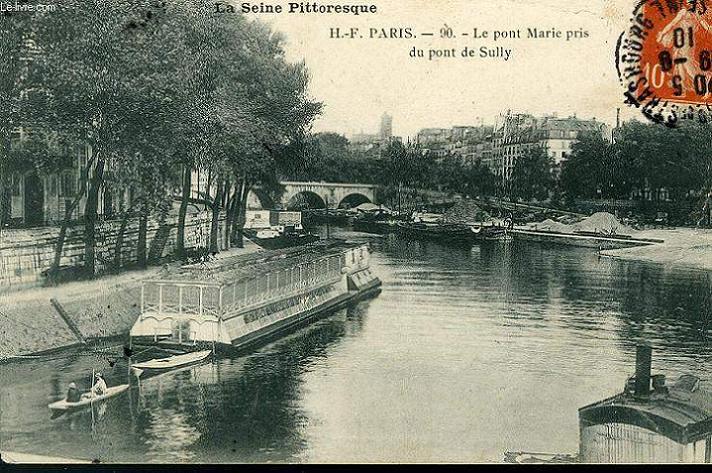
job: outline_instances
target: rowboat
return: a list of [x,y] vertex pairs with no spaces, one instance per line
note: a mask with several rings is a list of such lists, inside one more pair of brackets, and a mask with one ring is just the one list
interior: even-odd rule
[[147,360],[149,361],[132,364],[132,368],[143,370],[159,370],[175,368],[202,361],[208,357],[213,352],[210,350],[204,350],[159,359]]
[[105,394],[97,396],[92,396],[80,399],[80,401],[74,402],[69,402],[65,399],[54,402],[48,405],[48,408],[53,411],[68,411],[83,408],[93,403],[101,401],[117,395],[125,391],[129,388],[129,384],[125,384],[107,388]]

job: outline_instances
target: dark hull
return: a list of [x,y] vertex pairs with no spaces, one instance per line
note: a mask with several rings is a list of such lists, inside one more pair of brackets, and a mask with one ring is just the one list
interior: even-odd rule
[[466,225],[429,225],[417,223],[400,223],[398,226],[398,231],[405,236],[412,238],[427,239],[433,239],[441,242],[462,243],[471,243],[492,240],[497,240],[504,237],[505,233],[504,228],[500,227],[481,227],[478,232],[473,231],[471,227]]
[[310,234],[292,235],[285,235],[272,238],[259,238],[254,234],[245,233],[247,234],[245,235],[262,248],[273,250],[304,245],[315,242],[319,240],[319,236]]
[[393,233],[399,231],[398,223],[394,221],[379,221],[357,220],[353,220],[352,225],[354,230],[362,232],[380,234]]

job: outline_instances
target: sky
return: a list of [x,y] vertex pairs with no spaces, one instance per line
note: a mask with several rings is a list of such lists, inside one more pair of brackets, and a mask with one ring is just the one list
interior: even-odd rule
[[[382,112],[393,115],[394,134],[403,137],[414,136],[420,128],[495,123],[498,115],[507,109],[539,115],[555,113],[559,116],[591,117],[614,125],[618,107],[624,120],[638,114],[622,104],[622,90],[615,72],[614,51],[618,36],[625,29],[634,0],[372,0],[379,12],[371,15],[265,14],[255,15],[285,35],[287,58],[292,61],[304,60],[311,74],[310,93],[314,99],[324,102],[325,110],[314,124],[314,131],[336,131],[350,136],[356,132],[377,133]],[[488,40],[472,38],[473,29],[490,31],[520,29],[523,37],[529,28],[588,31],[589,38],[569,41],[549,39]],[[332,26],[345,30],[354,26],[365,32],[370,28],[395,28],[410,27],[417,33],[434,32],[435,36],[410,39],[329,39]],[[429,49],[456,49],[457,55],[466,45],[478,51],[480,46],[513,49],[510,59],[452,58],[428,59]],[[446,24],[459,38],[439,38],[439,32]],[[413,46],[424,50],[425,58],[411,58],[409,53]],[[346,4],[359,3],[341,0],[333,3]],[[270,3],[286,5],[284,1],[276,0]]]

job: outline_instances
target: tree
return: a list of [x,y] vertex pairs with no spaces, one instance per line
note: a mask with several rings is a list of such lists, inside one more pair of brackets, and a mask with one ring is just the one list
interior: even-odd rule
[[516,160],[511,179],[512,183],[512,193],[514,197],[528,201],[534,198],[541,200],[548,198],[554,182],[552,171],[553,162],[544,149],[538,146],[527,149],[522,156]]
[[712,178],[711,166],[712,156],[709,146],[712,135],[712,129],[709,124],[687,121],[674,129],[638,122],[628,122],[622,128],[616,145],[619,158],[640,177],[634,182],[635,187],[641,190],[646,188],[650,191],[652,200],[660,200],[662,188],[668,190],[674,201],[683,198],[691,191],[702,191],[710,185]]
[[255,184],[272,188],[276,178],[275,155],[296,137],[302,135],[322,106],[307,98],[308,75],[304,63],[290,64],[284,59],[283,39],[264,25],[240,15],[221,17],[212,14],[207,1],[189,0],[157,6],[151,1],[115,0],[111,2],[69,0],[60,11],[41,16],[37,29],[42,93],[33,108],[33,128],[53,133],[71,145],[90,144],[92,155],[82,172],[84,181],[68,210],[64,231],[76,206],[84,201],[85,265],[88,276],[95,273],[95,251],[99,196],[103,188],[129,195],[129,204],[123,216],[139,215],[139,255],[145,255],[147,218],[150,212],[165,212],[175,188],[180,187],[180,200],[177,251],[184,255],[187,206],[192,192],[192,172],[196,169],[206,170],[212,177],[205,196],[213,214],[211,247],[216,250],[218,215],[227,209],[226,236],[244,208],[248,193]]
[[[299,142],[309,129],[314,119],[321,111],[323,105],[308,98],[309,75],[304,62],[292,64],[285,60],[284,38],[259,21],[250,22],[247,50],[255,61],[254,67],[247,70],[238,70],[238,78],[245,86],[243,95],[237,98],[247,117],[246,126],[229,127],[231,136],[242,143],[243,155],[235,154],[231,158],[228,179],[234,184],[233,203],[233,218],[228,219],[229,224],[238,227],[234,232],[229,227],[225,232],[235,234],[238,247],[242,245],[242,232],[245,222],[245,211],[248,195],[254,186],[260,185],[265,191],[276,194],[282,191],[277,179],[278,161],[284,148],[289,148],[293,141]],[[237,28],[236,32],[242,32],[245,28]]]
[[407,146],[399,141],[391,141],[387,146],[383,154],[385,161],[385,173],[383,182],[387,187],[396,188],[397,204],[399,211],[401,211],[403,194],[404,187],[414,186],[419,187],[424,187],[427,165],[432,161],[423,156],[415,147],[409,145]]
[[[158,104],[149,87],[141,87],[147,83],[157,83],[149,77],[159,69],[153,61],[165,65],[155,52],[167,44],[151,45],[140,35],[135,34],[134,30],[153,26],[145,19],[154,17],[155,6],[149,1],[116,0],[111,2],[75,0],[67,0],[59,11],[43,14],[37,25],[37,41],[39,52],[36,61],[41,75],[44,103],[34,107],[33,127],[51,130],[72,142],[90,145],[91,157],[86,167],[86,185],[81,185],[72,206],[84,199],[84,265],[87,276],[93,277],[95,270],[96,224],[98,220],[99,195],[112,162],[125,162],[127,149],[125,145],[136,139],[137,124],[147,124],[146,117],[153,114],[149,111]],[[69,208],[67,213],[69,217],[74,209]]]
[[494,194],[497,180],[496,177],[489,168],[480,162],[477,162],[473,165],[464,167],[462,172],[465,174],[465,181],[464,185],[460,190],[471,196],[476,196],[481,195],[488,196]]
[[560,179],[560,186],[569,202],[575,197],[590,198],[622,198],[629,195],[638,180],[640,172],[631,156],[620,151],[630,145],[621,142],[614,144],[608,141],[598,134],[583,134],[572,147],[572,152],[568,160],[563,163]]
[[13,165],[23,161],[15,159],[13,164],[13,151],[12,134],[16,128],[22,125],[25,119],[22,104],[26,96],[25,92],[31,87],[31,80],[29,66],[27,59],[32,32],[32,16],[28,14],[7,12],[0,16],[0,69],[0,228],[2,228],[9,216],[9,192],[10,176],[13,170],[17,170]]

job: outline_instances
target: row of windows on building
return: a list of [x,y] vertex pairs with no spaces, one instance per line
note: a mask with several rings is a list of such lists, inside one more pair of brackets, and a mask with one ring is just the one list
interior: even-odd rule
[[[58,174],[52,174],[47,177],[47,192],[51,195],[56,195],[60,197],[74,197],[78,189],[78,178],[76,170],[66,170]],[[10,189],[10,194],[14,197],[20,197],[23,193],[23,188],[24,176],[20,174],[14,174],[11,176]]]

